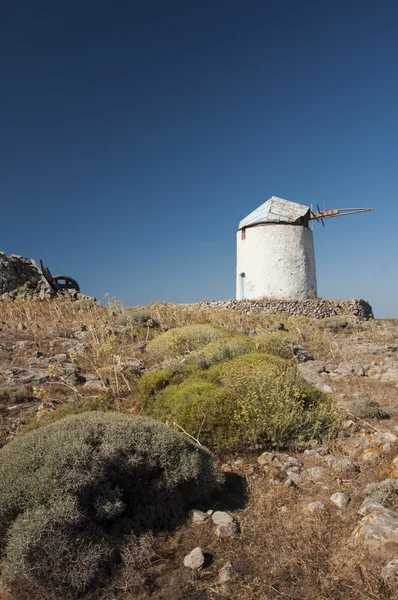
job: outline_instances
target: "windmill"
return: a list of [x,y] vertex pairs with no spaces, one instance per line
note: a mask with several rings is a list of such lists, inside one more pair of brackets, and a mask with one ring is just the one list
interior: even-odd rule
[[237,299],[279,298],[294,299],[306,299],[310,294],[315,297],[317,292],[315,257],[313,238],[310,222],[316,221],[325,226],[325,219],[371,211],[371,208],[347,208],[327,210],[326,202],[322,211],[317,203],[317,211],[309,207],[273,196],[242,220],[239,224],[237,235],[237,274],[236,293]]

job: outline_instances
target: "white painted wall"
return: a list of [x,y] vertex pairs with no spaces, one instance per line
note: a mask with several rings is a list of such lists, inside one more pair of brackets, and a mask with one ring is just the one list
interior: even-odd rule
[[242,239],[242,230],[237,232],[237,284],[236,295],[237,299],[242,299],[242,291],[241,274],[245,273],[245,297],[249,299],[264,298],[276,298],[305,299],[310,291],[316,292],[317,287],[316,280],[315,258],[312,232],[308,227],[286,224],[261,224],[245,228],[245,239]]

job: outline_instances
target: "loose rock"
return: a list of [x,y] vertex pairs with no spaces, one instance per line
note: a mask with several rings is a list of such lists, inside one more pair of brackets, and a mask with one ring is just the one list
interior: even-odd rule
[[381,575],[382,579],[387,583],[392,584],[398,584],[398,558],[395,558],[387,563],[382,570]]
[[232,563],[228,562],[219,570],[219,574],[215,583],[221,585],[227,583],[232,578],[233,570]]
[[215,511],[211,516],[212,521],[217,525],[224,524],[232,523],[234,520],[229,514],[223,511]]
[[185,567],[195,570],[199,569],[204,563],[205,558],[201,548],[197,547],[191,551],[184,559],[183,563]]
[[197,509],[194,509],[190,511],[190,514],[192,523],[197,524],[201,524],[207,521],[210,515],[201,511]]
[[217,537],[224,538],[231,537],[238,533],[238,527],[235,521],[233,521],[229,523],[222,523],[216,526],[215,534]]
[[337,492],[333,494],[330,497],[331,502],[341,509],[345,508],[349,503],[351,499],[350,498],[350,497],[345,494],[341,492]]
[[352,534],[354,540],[358,542],[362,542],[368,545],[378,546],[390,542],[398,543],[398,516],[390,511],[385,511],[383,512],[373,512],[363,517],[358,525],[354,530]]

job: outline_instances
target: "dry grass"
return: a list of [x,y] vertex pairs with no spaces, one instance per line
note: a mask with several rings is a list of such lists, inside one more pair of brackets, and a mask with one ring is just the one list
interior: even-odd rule
[[[149,600],[217,600],[221,598],[248,600],[398,600],[398,593],[381,583],[380,570],[387,561],[398,556],[398,547],[391,546],[376,553],[351,544],[350,535],[358,521],[357,510],[363,499],[366,484],[379,478],[393,456],[383,455],[377,465],[363,466],[361,473],[338,476],[330,471],[321,484],[305,483],[293,489],[271,483],[252,457],[231,457],[232,470],[247,477],[250,498],[246,507],[234,511],[228,502],[216,500],[208,508],[229,508],[240,523],[241,533],[237,538],[221,540],[215,537],[211,522],[199,527],[187,523],[174,534],[157,538],[154,547],[155,554],[139,592],[123,592],[123,576],[115,588],[109,587],[92,596],[89,600]],[[203,323],[224,327],[243,335],[257,335],[269,332],[282,321],[294,338],[307,347],[311,355],[334,368],[342,362],[360,360],[382,364],[390,355],[375,353],[374,349],[397,344],[398,322],[390,320],[351,323],[347,330],[332,331],[323,329],[315,319],[278,315],[244,315],[232,310],[202,310],[197,307],[156,303],[145,308],[160,325],[158,330],[130,323],[120,326],[118,305],[102,306],[91,302],[0,302],[0,367],[23,366],[37,349],[49,356],[66,351],[84,375],[97,374],[106,388],[99,394],[117,410],[133,412],[137,410],[134,395],[134,365],[147,366],[144,345],[160,333],[175,327]],[[375,379],[353,375],[330,381],[336,395],[342,396],[346,408],[353,399],[368,398],[377,401],[386,408],[398,403],[398,387]],[[47,402],[53,406],[64,405],[73,399],[84,397],[91,393],[78,385],[76,391],[58,388],[54,382],[44,387]],[[196,575],[182,568],[183,557],[198,544],[213,557],[211,564]],[[346,510],[340,511],[329,503],[329,495],[336,491],[342,491],[351,495],[352,501]],[[218,586],[215,582],[218,571],[229,560],[234,568],[234,575],[229,586]],[[303,515],[303,503],[323,499],[328,507],[326,512],[318,515]],[[22,413],[25,424],[33,418],[38,405],[34,403],[16,408],[16,416]],[[388,422],[371,422],[376,427],[392,431],[398,420],[396,413]],[[7,353],[1,346],[18,342],[28,342],[27,346]],[[82,342],[78,352],[64,350],[68,345]],[[317,464],[313,458],[304,458],[306,468]],[[0,588],[0,598],[13,599]]]

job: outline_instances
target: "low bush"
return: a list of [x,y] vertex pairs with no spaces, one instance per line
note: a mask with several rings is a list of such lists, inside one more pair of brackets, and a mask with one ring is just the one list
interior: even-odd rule
[[166,422],[171,426],[188,434],[214,450],[231,450],[239,448],[251,449],[273,447],[298,449],[311,439],[321,438],[334,435],[342,421],[340,410],[334,399],[307,385],[292,362],[273,355],[253,353],[239,356],[215,365],[206,370],[199,370],[177,386],[169,380],[169,385],[153,395],[145,408],[150,414]]
[[289,361],[268,355],[252,354],[239,357],[223,364],[210,375],[228,389],[234,392],[238,398],[238,407],[236,419],[249,445],[253,447],[259,446],[298,447],[312,439],[321,438],[335,433],[341,423],[341,412],[335,400],[306,383],[294,365]]
[[255,380],[262,379],[264,371],[271,366],[277,366],[281,369],[287,369],[293,366],[291,362],[274,355],[258,352],[254,352],[235,357],[232,361],[225,361],[214,365],[202,373],[202,377],[207,380],[218,385],[223,385],[225,375],[228,371],[227,366],[232,364],[231,372],[236,364],[240,372],[243,368]]
[[0,385],[0,403],[4,403],[8,404],[10,403],[15,404],[19,404],[31,399],[34,397],[32,393],[27,390],[24,386],[18,385],[7,385]]
[[3,548],[4,575],[18,599],[18,590],[31,590],[30,598],[75,599],[86,591],[100,586],[115,564],[121,563],[126,539],[131,546],[131,534],[138,536],[152,529],[157,530],[174,526],[183,517],[187,506],[210,493],[221,484],[223,477],[216,469],[208,453],[160,423],[151,419],[114,413],[90,412],[72,416],[14,439],[0,450],[0,542]]
[[253,342],[254,348],[258,351],[278,356],[286,359],[293,358],[294,355],[293,350],[296,340],[290,333],[282,331],[275,331],[253,337]]
[[137,381],[136,388],[138,395],[140,407],[149,415],[153,409],[156,397],[159,392],[170,385],[177,385],[183,382],[184,380],[198,372],[199,368],[197,365],[184,365],[174,369],[167,369],[151,370],[144,373],[141,378]]
[[210,343],[221,339],[225,339],[234,335],[230,330],[212,326],[207,324],[195,324],[171,329],[168,331],[160,334],[148,343],[146,350],[147,355],[155,361],[161,362],[167,359],[168,361],[176,359],[180,360]]
[[384,408],[376,401],[368,399],[364,399],[347,403],[347,409],[356,417],[362,419],[367,419],[371,418],[380,420],[385,419],[389,419],[391,415],[388,411]]
[[203,368],[206,368],[220,362],[234,358],[236,356],[253,352],[254,346],[252,338],[245,336],[237,336],[239,335],[230,338],[213,341],[202,348],[193,352],[187,357],[185,362],[195,364]]
[[215,450],[232,450],[238,445],[241,432],[235,420],[235,414],[237,407],[237,397],[228,390],[211,383],[191,378],[179,385],[173,385],[165,389],[157,395],[152,410],[153,415],[179,430],[182,428],[187,434],[193,437],[201,443]]
[[158,393],[170,384],[174,374],[174,370],[170,369],[160,369],[145,372],[137,383],[137,389],[139,396],[141,405],[145,412],[150,413],[155,398]]

